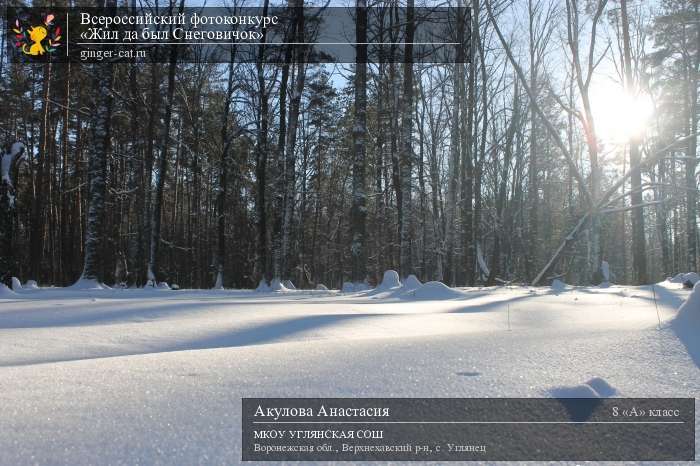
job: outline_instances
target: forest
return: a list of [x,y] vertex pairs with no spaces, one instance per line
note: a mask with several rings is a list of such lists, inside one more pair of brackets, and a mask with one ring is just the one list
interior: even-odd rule
[[[0,280],[9,284],[12,276],[46,285],[70,286],[80,279],[129,286],[168,284],[182,288],[314,288],[320,284],[339,289],[345,282],[375,285],[386,269],[453,286],[512,284],[546,285],[556,278],[571,284],[646,284],[698,268],[698,89],[700,73],[700,3],[689,0],[449,0],[443,7],[468,6],[471,14],[457,17],[454,33],[471,39],[457,63],[437,64],[413,61],[410,46],[401,50],[406,56],[370,62],[366,45],[356,45],[356,63],[312,63],[303,47],[289,47],[285,63],[246,62],[210,63],[202,52],[182,57],[174,46],[167,57],[145,63],[15,63],[7,55],[8,30],[3,16],[0,68],[0,139],[4,145],[0,191]],[[389,39],[413,42],[415,0],[358,0],[345,6],[356,14],[356,44]],[[299,0],[273,6],[290,8],[295,18],[285,36],[303,42],[311,32],[302,6],[325,6]],[[182,9],[185,1],[169,0],[171,10]],[[405,9],[407,21],[396,21],[398,8]],[[226,7],[241,8],[240,0],[226,0]],[[139,8],[151,8],[150,0],[139,0]],[[274,3],[260,0],[265,10]]]

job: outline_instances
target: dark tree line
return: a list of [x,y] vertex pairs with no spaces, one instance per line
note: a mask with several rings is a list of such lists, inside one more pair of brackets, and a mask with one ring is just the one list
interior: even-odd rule
[[[411,47],[394,48],[378,63],[366,63],[367,46],[358,46],[356,64],[320,65],[310,63],[306,47],[289,47],[281,64],[238,63],[234,46],[229,64],[207,64],[204,48],[182,57],[174,47],[158,62],[143,64],[16,64],[0,59],[0,133],[6,143],[0,199],[0,275],[5,283],[13,276],[46,284],[70,285],[80,278],[141,286],[166,282],[184,287],[283,287],[291,281],[298,287],[377,281],[385,269],[460,286],[512,282],[544,284],[556,276],[575,283],[599,283],[605,279],[600,265],[607,261],[617,283],[647,283],[681,271],[698,270],[697,188],[698,81],[700,62],[698,3],[691,0],[662,0],[657,6],[622,0],[468,0],[451,5],[471,8],[471,14],[455,15],[455,40],[471,37],[471,47],[456,49],[460,64],[438,65],[413,62]],[[656,107],[645,128],[622,141],[607,141],[595,89],[606,78],[631,96],[649,95]],[[356,0],[356,41],[413,42],[414,2]],[[293,20],[284,35],[291,42],[311,41],[317,26],[295,0],[288,3]],[[173,12],[188,5],[171,0],[169,7]],[[264,37],[257,53],[264,58],[267,44]]]

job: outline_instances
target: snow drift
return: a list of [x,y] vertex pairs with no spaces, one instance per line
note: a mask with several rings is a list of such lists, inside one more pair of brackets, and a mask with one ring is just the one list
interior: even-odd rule
[[16,297],[19,295],[2,283],[0,283],[0,299],[5,298],[11,298]]
[[408,276],[402,283],[397,272],[393,270],[388,270],[384,274],[381,284],[374,289],[364,295],[375,299],[392,298],[399,298],[403,300],[446,300],[462,298],[466,296],[463,292],[449,287],[443,283],[438,281],[433,281],[422,284],[418,278],[413,274]]
[[569,287],[567,284],[562,281],[558,279],[554,279],[551,284],[551,289],[556,293],[560,293],[567,290]]
[[11,281],[12,285],[12,289],[15,291],[20,290],[22,289],[22,285],[20,280],[16,277],[12,277]]
[[700,323],[700,281],[695,283],[695,284],[691,292],[683,304],[679,307],[677,316],[675,320],[693,320]]
[[572,386],[561,386],[555,387],[549,390],[549,394],[557,398],[605,398],[615,396],[619,392],[604,379],[600,377],[595,377],[581,384]]
[[[86,279],[81,277],[78,281],[69,287],[68,288],[72,290],[87,291],[108,290],[111,288],[106,285],[101,283],[94,279]],[[25,286],[25,288],[30,288],[30,280]],[[37,282],[34,282],[35,287]]]
[[369,291],[366,295],[378,298],[383,298],[392,296],[402,288],[402,284],[399,278],[399,274],[393,270],[388,270],[384,272],[382,282],[374,289]]
[[403,290],[406,291],[411,291],[419,288],[423,285],[415,275],[411,274],[406,279],[403,284]]
[[344,293],[351,293],[355,291],[355,288],[353,283],[348,282],[344,282],[342,286],[341,291]]
[[272,288],[268,285],[267,281],[263,278],[264,279],[261,279],[256,289],[254,290],[257,292],[270,292]]
[[668,281],[672,283],[678,283],[683,284],[689,287],[694,286],[700,280],[700,276],[695,272],[690,272],[688,273],[679,273],[672,278],[668,278]]
[[290,290],[282,283],[280,279],[276,278],[275,278],[271,281],[270,286],[270,291],[277,292],[286,292]]
[[677,315],[670,326],[685,346],[688,353],[694,362],[696,366],[700,368],[700,281],[697,281],[684,303],[679,307]]
[[386,270],[383,275],[383,279],[380,285],[375,289],[384,291],[403,286],[400,281],[399,275],[396,271],[392,270]]
[[282,285],[289,290],[296,290],[296,288],[292,281],[290,280],[283,280]]
[[445,300],[456,299],[465,297],[465,294],[455,289],[449,287],[443,283],[438,281],[431,281],[422,285],[416,289],[406,293],[403,296],[404,299],[433,300]]

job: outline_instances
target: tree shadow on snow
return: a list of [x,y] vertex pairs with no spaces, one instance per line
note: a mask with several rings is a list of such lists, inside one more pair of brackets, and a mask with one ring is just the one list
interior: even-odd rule
[[216,333],[208,333],[206,337],[191,339],[177,343],[163,342],[162,346],[155,345],[150,348],[142,350],[117,349],[108,353],[98,353],[84,357],[61,357],[60,355],[37,358],[32,360],[6,361],[0,363],[0,367],[23,366],[39,364],[87,360],[114,357],[142,355],[194,350],[242,347],[275,343],[289,341],[290,337],[355,319],[378,317],[386,317],[388,314],[329,314],[298,317],[257,324],[242,328],[229,330]]
[[551,294],[551,292],[537,294],[533,293],[491,301],[473,304],[460,308],[449,311],[449,313],[477,313],[503,310],[507,305]]
[[279,342],[288,340],[292,336],[341,323],[350,320],[386,316],[381,314],[330,314],[326,315],[316,315],[297,317],[265,323],[231,331],[226,331],[209,337],[191,340],[169,347],[163,351],[173,351],[207,349],[259,345]]
[[0,312],[0,329],[17,329],[85,326],[114,324],[121,323],[126,324],[152,321],[180,313],[196,312],[200,308],[207,308],[224,307],[232,309],[236,308],[236,302],[211,302],[203,303],[185,302],[175,303],[168,301],[157,304],[148,304],[141,307],[130,302],[124,302],[129,305],[125,308],[117,306],[113,303],[108,303],[110,308],[101,308],[99,303],[90,302],[80,305],[72,305],[70,309],[58,308],[54,309],[48,308],[32,311],[23,310],[4,312]]
[[[205,298],[164,296],[162,297],[145,296],[137,301],[138,296],[119,299],[111,297],[83,298],[84,302],[61,304],[62,300],[76,300],[75,296],[63,298],[50,297],[57,302],[55,307],[45,307],[40,310],[29,310],[25,309],[0,312],[0,329],[19,329],[90,326],[147,322],[182,314],[194,313],[202,311],[229,312],[248,312],[254,306],[284,306],[292,301],[306,305],[326,305],[330,302],[319,295],[291,296],[292,293],[277,296],[225,297],[215,298],[209,297]],[[396,303],[363,299],[343,301],[343,304],[366,304],[379,305]],[[18,303],[32,301],[28,299],[12,301]]]

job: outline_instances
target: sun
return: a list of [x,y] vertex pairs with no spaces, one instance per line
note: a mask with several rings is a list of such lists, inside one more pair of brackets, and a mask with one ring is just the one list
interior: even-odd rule
[[654,106],[650,95],[642,92],[633,94],[627,91],[623,86],[612,83],[599,83],[591,88],[590,98],[597,136],[604,142],[626,144],[633,138],[639,138],[643,137],[649,124],[654,111]]

